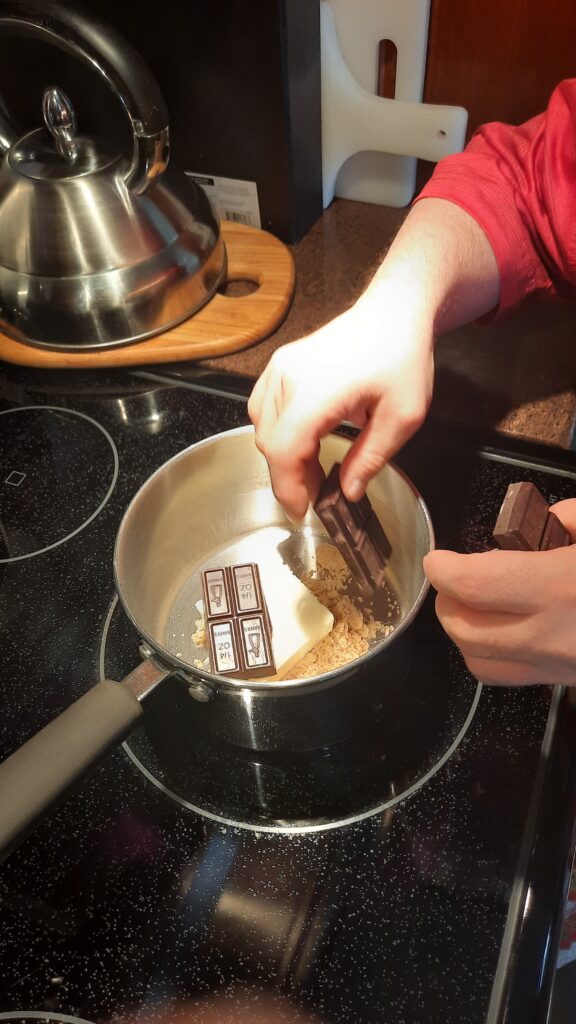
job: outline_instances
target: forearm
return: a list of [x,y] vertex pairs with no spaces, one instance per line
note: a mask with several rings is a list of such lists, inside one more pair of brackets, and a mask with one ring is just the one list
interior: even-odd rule
[[387,255],[359,302],[379,306],[383,314],[392,298],[396,308],[404,295],[406,305],[412,310],[415,317],[430,325],[432,332],[436,335],[473,320],[491,311],[498,304],[499,276],[496,260],[488,239],[475,220],[458,206],[445,200],[430,198],[423,199],[412,208],[391,246]]

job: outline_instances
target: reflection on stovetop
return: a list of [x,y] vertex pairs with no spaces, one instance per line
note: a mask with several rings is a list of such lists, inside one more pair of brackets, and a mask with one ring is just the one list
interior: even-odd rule
[[106,505],[114,488],[118,473],[118,457],[116,447],[110,435],[98,422],[82,413],[44,405],[31,406],[1,410],[0,415],[11,419],[1,421],[11,435],[11,449],[4,452],[2,468],[3,486],[0,532],[0,563],[36,556],[66,541],[87,527]]
[[[146,725],[138,728],[125,743],[125,749],[146,777],[173,800],[221,823],[270,831],[310,832],[355,821],[391,809],[428,782],[460,746],[473,717],[482,689],[465,670],[438,624],[429,601],[407,640],[403,635],[375,664],[364,667],[381,678],[377,699],[366,706],[364,728],[357,734],[333,746],[305,752],[257,752],[215,741],[202,721],[204,708],[189,697],[185,682],[174,676],[148,698]],[[133,670],[139,639],[116,598],[103,634],[101,650],[101,677],[119,679]]]
[[[559,909],[550,894],[559,891],[570,843],[561,822],[568,821],[576,746],[566,730],[571,719],[561,691],[479,689],[436,624],[431,596],[418,619],[377,667],[386,674],[381,703],[371,708],[366,728],[337,747],[298,755],[264,755],[213,745],[181,680],[169,680],[148,704],[145,726],[101,763],[84,783],[0,868],[0,1020],[160,1021],[349,1024],[481,1024],[505,1019],[525,1024],[533,1007],[544,997]],[[86,415],[98,424],[94,436],[107,432],[118,454],[119,474],[106,503],[85,528],[41,554],[7,563],[0,578],[3,656],[0,726],[0,756],[4,757],[104,674],[121,675],[138,661],[138,640],[114,599],[111,560],[116,529],[128,501],[150,473],[171,455],[204,436],[248,422],[244,402],[185,388],[102,375],[83,390],[75,376],[45,392],[27,375],[0,390],[0,411],[31,405],[58,406],[71,423]],[[574,494],[575,463],[558,455],[551,474],[537,457],[478,451],[463,439],[422,432],[397,460],[423,493],[432,514],[438,543],[471,552],[491,545],[490,529],[508,481],[532,478],[550,499]],[[85,495],[109,488],[110,446],[107,441],[86,456],[70,491]],[[12,450],[17,416],[0,415],[4,450]],[[527,947],[522,936],[533,920],[539,925]],[[44,492],[31,473],[30,501]],[[11,492],[2,476],[0,506]]]

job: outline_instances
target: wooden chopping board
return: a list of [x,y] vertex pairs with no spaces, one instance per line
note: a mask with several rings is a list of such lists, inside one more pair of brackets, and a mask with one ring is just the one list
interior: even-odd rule
[[0,360],[31,367],[68,368],[117,367],[199,359],[233,353],[251,345],[272,333],[284,319],[290,307],[295,285],[295,270],[293,256],[288,247],[269,232],[224,220],[221,227],[228,258],[227,282],[251,282],[257,285],[255,290],[240,296],[217,294],[192,317],[168,331],[141,341],[107,349],[56,351],[35,347],[15,340],[0,332]]

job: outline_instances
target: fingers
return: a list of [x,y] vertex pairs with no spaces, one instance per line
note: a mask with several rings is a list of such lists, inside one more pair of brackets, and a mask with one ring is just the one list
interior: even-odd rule
[[289,449],[288,460],[275,459],[271,465],[271,446],[276,433],[284,399],[282,379],[274,376],[271,363],[256,383],[248,402],[248,412],[255,428],[256,445],[268,461],[272,489],[277,499],[284,507],[288,515],[296,520],[302,519],[306,513],[310,499],[309,486],[314,487],[314,470],[309,467],[308,463],[314,452],[307,458],[294,458],[295,452]]
[[314,399],[311,389],[301,387],[298,392],[292,386],[288,378],[271,372],[268,379],[261,379],[252,393],[248,410],[256,428],[256,444],[267,460],[273,492],[291,518],[299,520],[305,516],[310,501],[315,500],[324,478],[318,458],[321,438],[341,421],[339,406],[334,405],[332,412],[324,411]]
[[[429,404],[433,374],[433,363],[427,330],[414,341],[413,330],[395,345],[383,344],[380,324],[367,323],[364,314],[344,314],[314,334],[277,350],[252,392],[247,409],[256,430],[256,443],[268,462],[273,491],[292,518],[300,518],[305,514],[309,500],[315,498],[322,479],[318,458],[321,439],[344,420],[358,426],[361,432],[344,461],[341,477],[344,494],[353,501],[361,498],[369,481],[422,422]],[[358,334],[358,316],[364,330]]]
[[531,617],[481,611],[473,611],[454,599],[441,594],[436,597],[436,610],[438,618],[445,631],[459,648],[470,672],[482,682],[495,684],[522,685],[552,681],[545,678],[542,668],[529,658],[533,629]]
[[344,493],[349,500],[358,501],[363,496],[370,481],[383,467],[422,424],[426,410],[424,406],[415,406],[402,412],[394,412],[384,400],[379,400],[373,413],[371,409],[365,426],[352,445],[342,464],[340,480]]
[[572,624],[576,607],[576,546],[543,552],[495,551],[466,555],[445,551],[434,551],[424,558],[424,567],[428,577],[437,590],[436,609],[440,623],[462,653],[471,672],[484,682],[513,684],[546,683],[573,684],[576,680],[576,646]]
[[521,660],[526,654],[531,642],[531,616],[473,609],[452,597],[440,592],[436,598],[436,612],[443,627],[448,634],[467,656],[476,658]]
[[256,443],[267,459],[273,491],[278,500],[293,517],[302,518],[306,513],[310,500],[314,501],[323,480],[323,475],[318,458],[320,447],[320,438],[336,425],[307,411],[299,414],[299,407],[293,402],[289,409],[283,412],[273,427],[258,429]]
[[269,363],[256,382],[249,397],[247,408],[249,417],[253,423],[260,418],[262,404],[266,391],[267,381],[269,374]]
[[493,685],[531,685],[548,682],[540,677],[537,669],[530,665],[511,661],[474,658],[465,656],[465,661],[468,669],[473,676],[482,683]]
[[478,610],[506,612],[512,614],[531,614],[542,606],[550,589],[563,572],[567,549],[556,549],[548,552],[493,551],[463,555],[449,551],[434,550],[424,557],[424,569],[430,582],[439,592],[457,599],[467,606]]

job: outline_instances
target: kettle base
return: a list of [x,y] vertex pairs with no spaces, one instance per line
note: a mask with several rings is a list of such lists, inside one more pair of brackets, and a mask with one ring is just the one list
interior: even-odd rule
[[88,351],[129,345],[168,330],[190,317],[211,299],[225,278],[227,268],[226,247],[220,234],[204,263],[199,262],[197,238],[188,230],[169,247],[133,267],[76,277],[52,278],[36,275],[25,276],[0,266],[0,330],[14,340],[33,347],[57,351]]

